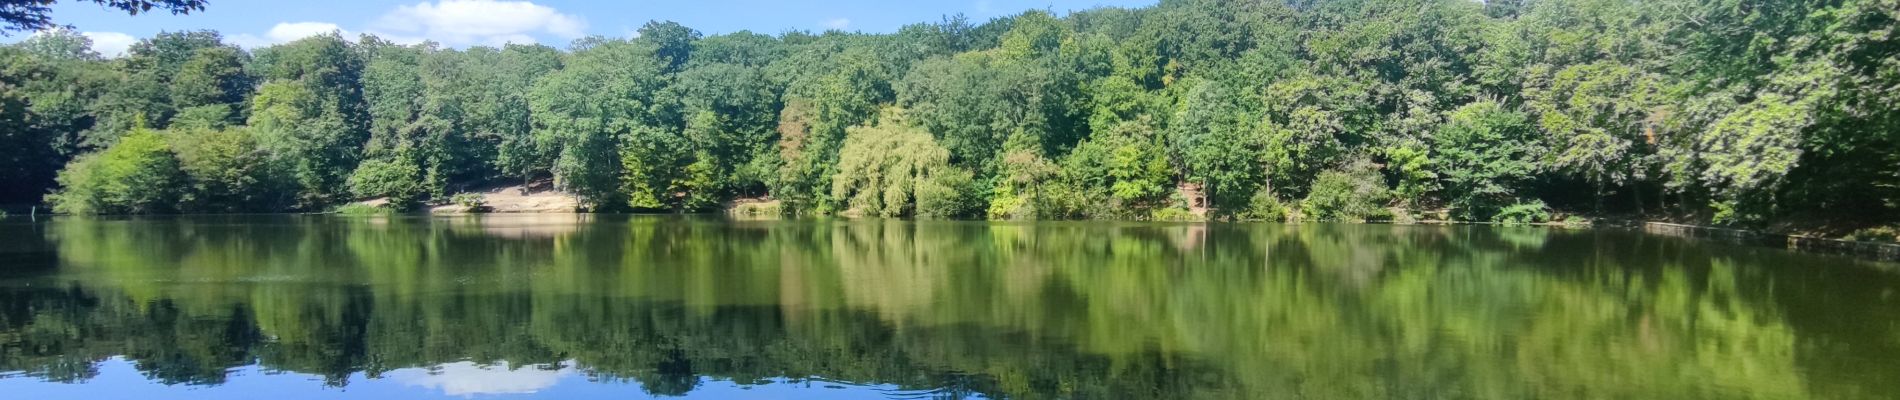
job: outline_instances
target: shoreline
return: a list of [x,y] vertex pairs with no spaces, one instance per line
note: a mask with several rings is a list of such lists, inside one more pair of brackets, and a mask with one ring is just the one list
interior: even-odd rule
[[[1769,248],[1779,248],[1797,252],[1834,255],[1881,262],[1900,262],[1900,243],[1850,240],[1812,235],[1777,233],[1767,231],[1658,221],[1617,219],[1596,219],[1583,222],[1508,223],[1438,220],[1424,220],[1405,222],[1338,222],[1344,224],[1381,225],[1464,225],[1529,226],[1570,229],[1627,229],[1652,234]],[[430,217],[460,217],[494,215],[514,216],[537,215],[594,215],[703,216],[724,218],[736,221],[792,220],[798,218],[768,217],[720,212],[690,213],[599,213],[579,211],[526,211],[470,212],[443,206],[414,212],[396,212],[356,214],[335,212],[212,214],[180,214],[128,216],[104,216],[109,218],[130,217],[134,218],[250,215],[259,216]],[[1146,221],[1191,224],[1224,223],[1250,223],[1246,221],[1202,221]],[[24,215],[0,214],[0,220],[27,219]],[[1128,220],[1061,220],[1067,222],[1124,222]],[[46,218],[75,216],[41,212],[37,217]],[[846,220],[879,219],[856,217],[831,217]],[[1300,226],[1304,222],[1265,222]],[[1021,222],[1025,221],[967,220],[975,222]],[[917,221],[913,217],[899,220]]]

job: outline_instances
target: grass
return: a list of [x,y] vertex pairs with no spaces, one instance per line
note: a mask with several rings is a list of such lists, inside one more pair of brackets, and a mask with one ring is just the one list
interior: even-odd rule
[[776,218],[782,216],[784,212],[781,201],[767,201],[765,202],[745,202],[736,204],[727,210],[728,215],[741,218]]
[[382,207],[354,203],[339,206],[331,212],[342,215],[381,215],[394,214],[393,210]]
[[1168,207],[1154,210],[1151,215],[1152,220],[1156,221],[1173,222],[1193,222],[1202,221],[1205,219],[1196,215],[1190,210],[1184,207]]

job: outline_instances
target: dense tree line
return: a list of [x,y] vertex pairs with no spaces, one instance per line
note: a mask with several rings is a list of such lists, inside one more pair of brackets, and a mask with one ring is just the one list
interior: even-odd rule
[[1900,10],[1892,0],[1784,1],[1748,0],[1294,0],[1171,0],[1140,9],[1101,8],[1061,16],[1035,10],[978,24],[959,18],[907,26],[892,34],[789,32],[774,36],[745,32],[708,36],[672,22],[650,22],[632,39],[587,37],[562,50],[533,44],[455,49],[326,35],[250,51],[227,44],[214,31],[169,32],[141,41],[123,58],[101,59],[72,31],[47,31],[0,51],[0,139],[5,141],[0,203],[47,200],[64,213],[121,213],[321,210],[357,198],[387,197],[400,208],[441,201],[471,185],[548,178],[595,210],[704,211],[736,198],[772,197],[792,213],[981,218],[1176,218],[1203,204],[1218,218],[1364,220],[1442,210],[1466,220],[1536,220],[1549,209],[1699,215],[1724,223],[1754,223],[1821,210],[1891,221],[1900,198],[1900,41],[1893,33]]

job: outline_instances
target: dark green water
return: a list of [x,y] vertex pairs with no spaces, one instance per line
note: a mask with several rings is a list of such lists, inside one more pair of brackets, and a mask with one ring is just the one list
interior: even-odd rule
[[0,391],[8,398],[381,398],[474,397],[635,398],[672,395],[715,398],[1642,398],[1890,398],[1900,391],[1900,280],[1892,265],[1613,231],[1569,231],[1538,228],[1305,225],[840,221],[734,222],[704,219],[562,215],[472,218],[204,217],[134,220],[0,221]]

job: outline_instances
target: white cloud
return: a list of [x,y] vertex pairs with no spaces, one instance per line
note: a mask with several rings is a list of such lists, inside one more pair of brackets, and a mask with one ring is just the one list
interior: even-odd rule
[[498,45],[508,43],[535,43],[537,33],[570,39],[584,36],[587,25],[581,17],[560,13],[554,8],[523,1],[469,0],[441,0],[433,3],[425,2],[409,6],[400,6],[384,15],[372,24],[372,31],[400,42],[397,38],[424,38],[452,46],[481,45]]
[[823,24],[826,28],[834,30],[842,30],[850,26],[851,21],[846,18],[835,18],[823,22]]
[[248,34],[233,35],[228,40],[243,47],[253,49],[288,42],[307,37],[325,34],[333,32],[348,33],[335,24],[322,22],[285,22],[274,25],[268,32],[261,36]]
[[562,377],[576,372],[569,366],[554,371],[531,366],[511,368],[505,363],[494,366],[485,366],[465,361],[440,365],[424,369],[400,369],[387,372],[385,376],[407,385],[436,389],[449,396],[463,396],[493,394],[530,394],[556,385]]
[[126,53],[130,46],[136,43],[138,39],[128,34],[116,32],[82,32],[81,34],[89,39],[92,43],[92,50],[105,57],[114,58],[122,56]]

